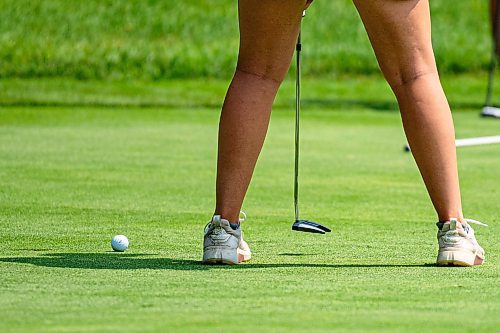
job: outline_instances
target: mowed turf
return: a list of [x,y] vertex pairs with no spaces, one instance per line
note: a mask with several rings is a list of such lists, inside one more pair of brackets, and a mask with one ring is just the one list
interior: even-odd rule
[[[476,227],[478,238],[488,253],[485,266],[473,268],[435,268],[436,248],[434,214],[411,155],[403,152],[404,137],[392,98],[383,87],[374,103],[359,93],[360,103],[341,82],[336,95],[313,99],[305,95],[302,123],[301,186],[300,198],[301,216],[332,226],[333,232],[325,236],[292,232],[293,210],[293,109],[293,95],[281,96],[282,106],[274,110],[269,133],[243,208],[249,217],[242,227],[254,254],[251,262],[235,267],[213,267],[200,265],[203,227],[213,213],[218,107],[36,106],[9,106],[0,108],[0,332],[448,332],[496,332],[500,326],[499,253],[500,145],[459,149],[459,159],[465,214],[489,224],[490,228]],[[499,121],[479,118],[477,111],[464,104],[454,112],[458,137],[499,135]],[[130,249],[124,253],[111,253],[110,240],[114,234],[126,234],[130,240]]]

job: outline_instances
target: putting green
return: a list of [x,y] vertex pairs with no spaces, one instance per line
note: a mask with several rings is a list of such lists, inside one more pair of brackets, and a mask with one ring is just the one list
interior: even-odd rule
[[[301,187],[301,216],[332,226],[333,232],[323,236],[292,232],[293,204],[293,110],[280,107],[274,111],[269,134],[244,206],[248,218],[243,227],[254,256],[251,262],[235,267],[200,266],[202,230],[213,209],[218,108],[59,106],[12,106],[0,108],[0,331],[6,332],[296,332],[495,332],[500,326],[500,291],[498,287],[500,257],[499,232],[500,145],[459,149],[459,160],[465,215],[490,224],[490,228],[475,227],[478,238],[488,253],[485,266],[473,268],[438,268],[433,265],[436,253],[434,214],[411,156],[403,151],[404,139],[398,116],[385,88],[380,88],[381,103],[354,100],[340,87],[336,96],[315,100],[306,96],[302,122]],[[482,119],[467,104],[454,113],[458,137],[498,135],[499,121]],[[110,240],[114,234],[126,234],[131,242],[126,253],[111,253]]]

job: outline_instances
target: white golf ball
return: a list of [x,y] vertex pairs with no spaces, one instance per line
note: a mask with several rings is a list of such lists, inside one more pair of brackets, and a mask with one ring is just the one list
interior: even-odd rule
[[117,235],[113,237],[111,242],[111,246],[114,251],[121,252],[126,251],[124,250],[128,249],[129,243],[129,241],[127,237],[123,235]]

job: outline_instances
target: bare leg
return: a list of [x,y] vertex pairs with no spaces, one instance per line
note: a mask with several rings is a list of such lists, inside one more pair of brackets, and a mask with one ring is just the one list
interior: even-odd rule
[[381,68],[398,101],[406,135],[415,159],[437,213],[439,220],[448,220],[453,217],[463,219],[457,165],[453,123],[449,106],[440,83],[431,43],[431,26],[428,0],[354,0],[367,31]]
[[257,159],[262,147],[268,127],[271,110],[277,91],[287,72],[292,58],[295,42],[298,34],[302,12],[306,5],[306,0],[239,0],[240,46],[237,69],[227,93],[220,118],[219,133],[215,213],[232,222],[237,222],[239,214]]

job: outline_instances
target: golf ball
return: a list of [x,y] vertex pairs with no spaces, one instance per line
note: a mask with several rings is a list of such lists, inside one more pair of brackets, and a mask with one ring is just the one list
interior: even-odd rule
[[123,235],[117,235],[113,237],[111,242],[111,246],[114,251],[121,252],[125,251],[128,247],[129,245],[129,241],[127,237]]

